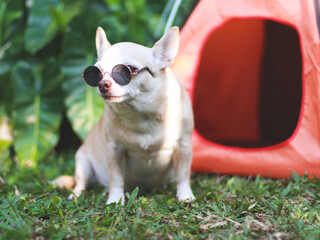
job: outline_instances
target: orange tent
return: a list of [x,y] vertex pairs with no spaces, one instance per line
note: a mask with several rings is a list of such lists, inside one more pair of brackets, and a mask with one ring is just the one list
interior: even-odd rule
[[195,128],[193,137],[194,155],[192,167],[193,171],[245,175],[257,175],[280,178],[289,177],[292,171],[301,174],[308,173],[310,177],[314,175],[320,177],[320,53],[315,7],[313,0],[270,0],[266,1],[246,0],[201,0],[194,10],[181,32],[181,43],[179,53],[173,66],[174,70],[189,92],[193,104],[195,120]]

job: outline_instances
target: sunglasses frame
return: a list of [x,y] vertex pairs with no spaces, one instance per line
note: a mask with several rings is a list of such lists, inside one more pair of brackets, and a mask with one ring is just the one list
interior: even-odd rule
[[[100,81],[103,80],[104,75],[107,73],[113,78],[116,83],[122,86],[125,86],[129,84],[132,80],[132,75],[134,76],[145,70],[147,70],[150,74],[153,78],[154,77],[153,74],[147,66],[142,68],[139,70],[135,72],[132,72],[132,71],[127,65],[123,64],[116,64],[111,71],[111,75],[109,72],[103,72],[102,69],[97,66],[93,65],[87,67],[84,71],[82,75],[81,75],[87,85],[91,87],[97,87]],[[130,74],[130,78],[128,82],[125,84],[121,84],[115,79],[114,79],[113,75],[114,75],[113,73],[116,67],[120,67],[118,66],[124,67],[128,70]],[[88,83],[85,78],[85,72],[90,68],[95,68],[99,70],[101,74],[101,78],[96,85],[92,85],[88,84]]]

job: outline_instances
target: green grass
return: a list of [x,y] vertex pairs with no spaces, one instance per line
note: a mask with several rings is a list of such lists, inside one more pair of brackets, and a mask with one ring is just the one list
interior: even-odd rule
[[62,189],[54,189],[47,181],[63,173],[73,174],[73,161],[71,156],[51,157],[46,162],[39,165],[37,170],[22,170],[17,168],[15,162],[2,157],[0,167],[1,178],[0,189],[0,239],[141,239],[320,239],[320,180],[316,178],[311,179],[293,174],[291,178],[286,180],[271,180],[271,179],[203,174],[192,174],[192,188],[198,200],[191,203],[183,203],[176,201],[174,184],[168,183],[164,188],[143,196],[137,195],[138,189],[126,195],[126,205],[105,205],[107,198],[103,188],[97,187],[84,193],[75,201],[66,201],[69,191]]

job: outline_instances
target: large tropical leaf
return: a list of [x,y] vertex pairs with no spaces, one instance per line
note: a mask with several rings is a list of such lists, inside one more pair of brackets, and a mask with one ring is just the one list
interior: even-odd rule
[[52,17],[52,20],[57,24],[59,31],[64,32],[68,26],[70,22],[75,16],[79,14],[79,12],[82,12],[83,6],[86,2],[87,1],[81,0],[59,0],[59,3],[57,8],[50,8],[50,13]]
[[62,110],[62,93],[60,86],[59,72],[52,61],[41,65],[35,66],[21,60],[14,68],[13,72],[15,100],[14,123],[14,146],[21,164],[30,163],[35,164],[41,158],[57,143],[58,137],[58,128],[61,120]]
[[19,1],[1,0],[0,3],[0,75],[1,79],[0,84],[0,106],[6,99],[7,101],[7,96],[10,91],[11,79],[8,75],[13,65],[16,60],[16,56],[17,52],[21,50],[22,42],[23,31],[22,27],[23,21],[23,2]]
[[17,1],[4,0],[0,1],[0,46],[2,51],[4,50],[3,47],[8,47],[8,45],[4,46],[8,41],[8,40],[12,35],[19,25],[19,19],[23,20],[22,19],[23,13],[23,2],[21,1]]
[[149,30],[148,27],[147,14],[145,1],[143,0],[137,0],[133,1],[127,1],[125,2],[125,6],[128,12],[127,27],[127,36],[129,40],[143,45],[147,44],[146,39],[147,41],[147,34]]
[[24,2],[22,1],[1,0],[0,3],[0,156],[7,152],[12,143],[12,122],[10,118],[11,116],[14,98],[12,93],[13,83],[10,72],[16,61],[17,54],[22,48],[24,8]]
[[69,32],[68,32],[64,46],[64,51],[62,63],[62,69],[64,76],[64,80],[63,87],[65,95],[65,104],[67,108],[67,115],[75,131],[83,140],[89,131],[101,116],[103,111],[103,100],[99,97],[95,88],[88,87],[80,76],[88,64],[93,64],[95,59],[94,46],[94,39],[96,26],[91,28],[87,27],[92,20],[81,18],[83,17],[76,17],[71,23]]
[[26,48],[29,52],[34,53],[43,47],[51,41],[55,35],[58,29],[58,25],[57,25],[56,21],[53,21],[53,13],[54,9],[58,7],[58,0],[31,0],[26,2],[31,5],[30,7],[30,12],[28,17],[27,24],[25,39]]

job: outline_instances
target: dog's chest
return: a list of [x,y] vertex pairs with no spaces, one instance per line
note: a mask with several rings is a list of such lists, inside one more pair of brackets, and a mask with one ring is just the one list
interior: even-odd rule
[[176,145],[176,139],[171,136],[167,134],[161,125],[150,125],[149,131],[142,133],[132,133],[127,135],[121,134],[118,139],[119,143],[126,153],[126,160],[129,167],[136,172],[148,172],[161,171],[166,168],[170,163],[174,149]]
[[147,172],[160,171],[166,168],[170,164],[172,156],[174,149],[173,147],[169,147],[171,148],[166,148],[158,150],[154,150],[134,149],[127,149],[126,152],[126,161],[128,165],[132,169],[136,171],[134,172],[142,172],[140,173]]
[[137,176],[146,176],[150,177],[166,170],[170,164],[172,157],[172,155],[177,143],[177,135],[172,133],[169,134],[163,124],[156,121],[148,121],[144,122],[140,121],[140,125],[136,125],[133,131],[126,128],[119,128],[114,133],[117,142],[126,153],[126,165],[129,170]]
[[138,149],[127,149],[126,153],[125,166],[125,183],[127,187],[131,187],[138,186],[144,189],[151,189],[155,187],[164,183],[168,178],[171,172],[172,168],[172,156],[174,151],[174,147],[166,148],[155,151],[146,150]]
[[111,124],[107,126],[107,133],[111,140],[119,144],[124,148],[139,150],[143,153],[150,152],[155,149],[159,149],[171,147],[175,145],[175,141],[179,138],[179,133],[171,128],[165,127],[168,125],[172,126],[176,124],[174,124],[164,121],[160,115],[159,116],[154,114],[153,116],[144,115],[143,117],[139,116],[135,117],[120,119],[114,119]]

